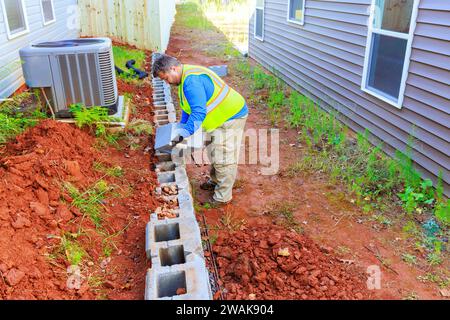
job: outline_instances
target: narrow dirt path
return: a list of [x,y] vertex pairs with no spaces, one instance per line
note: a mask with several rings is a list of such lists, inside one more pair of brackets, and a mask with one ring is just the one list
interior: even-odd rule
[[[282,225],[287,233],[293,227],[302,229],[304,234],[316,243],[311,245],[317,253],[322,250],[335,263],[350,264],[356,268],[356,273],[364,278],[368,266],[378,266],[381,271],[381,289],[362,294],[354,295],[350,289],[346,298],[401,299],[409,298],[432,299],[441,298],[438,287],[432,284],[419,282],[417,277],[428,272],[406,264],[401,258],[402,249],[407,245],[400,227],[384,228],[369,219],[352,201],[351,197],[343,186],[330,184],[328,178],[319,173],[313,176],[299,175],[290,175],[288,169],[302,156],[302,147],[297,140],[298,133],[292,129],[280,128],[280,167],[277,175],[261,175],[261,165],[241,165],[232,204],[218,210],[199,205],[207,201],[209,193],[200,189],[199,185],[206,179],[210,167],[206,165],[188,165],[188,172],[192,185],[198,213],[203,213],[215,241],[214,248],[219,266],[220,283],[229,293],[227,298],[259,299],[272,298],[282,299],[337,298],[343,297],[324,294],[306,294],[300,287],[296,295],[290,295],[282,283],[277,286],[277,281],[290,281],[288,277],[273,281],[258,280],[261,275],[255,270],[246,273],[257,280],[242,278],[246,271],[227,272],[235,267],[228,262],[243,257],[245,266],[250,261],[257,261],[261,264],[277,262],[281,269],[292,257],[280,262],[276,253],[273,260],[257,259],[256,246],[262,250],[259,254],[271,255],[264,240]],[[167,53],[180,59],[183,63],[198,64],[208,66],[232,62],[221,55],[214,55],[214,48],[227,39],[217,30],[191,30],[175,21]],[[271,125],[265,113],[265,106],[251,104],[250,84],[238,74],[232,73],[223,79],[247,98],[250,112],[246,129],[270,129]],[[273,212],[282,212],[292,211],[293,219],[286,221],[282,214],[275,218]],[[321,260],[316,268],[324,268],[325,263]],[[278,246],[274,243],[276,249],[288,244],[282,241]],[[357,288],[362,283],[360,279],[353,282]],[[268,268],[261,266],[252,268],[260,271]],[[230,248],[240,253],[236,255],[229,252]],[[292,288],[299,284],[293,280]],[[224,258],[223,249],[227,251]],[[253,238],[253,242],[246,237]]]

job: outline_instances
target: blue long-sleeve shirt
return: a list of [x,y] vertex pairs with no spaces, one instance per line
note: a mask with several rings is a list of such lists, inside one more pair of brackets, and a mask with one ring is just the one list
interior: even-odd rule
[[[183,92],[189,104],[191,111],[190,115],[183,111],[182,112],[180,122],[182,128],[187,131],[182,135],[186,137],[193,134],[200,126],[206,116],[206,102],[212,97],[214,90],[214,85],[211,79],[206,75],[191,75],[186,78],[183,87]],[[234,119],[241,118],[248,114],[248,108],[245,103],[241,110],[236,114],[228,119],[227,121]]]

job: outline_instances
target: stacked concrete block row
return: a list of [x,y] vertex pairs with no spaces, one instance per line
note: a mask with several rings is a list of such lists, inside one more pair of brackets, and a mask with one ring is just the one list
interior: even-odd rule
[[[146,230],[146,257],[151,260],[152,267],[147,271],[145,300],[211,300],[212,296],[208,272],[205,263],[200,229],[194,213],[193,199],[191,195],[188,177],[183,163],[173,161],[171,154],[157,153],[158,162],[156,168],[159,186],[157,190],[165,202],[176,206],[176,218],[160,220],[156,213],[151,214]],[[170,87],[158,78],[152,79],[155,114],[154,123],[158,126],[176,121],[175,109],[171,97]],[[177,195],[162,195],[161,189],[165,187],[176,187]]]

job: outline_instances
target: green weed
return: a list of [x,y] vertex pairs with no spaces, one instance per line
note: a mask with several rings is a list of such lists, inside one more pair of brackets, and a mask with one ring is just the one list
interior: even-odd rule
[[93,166],[95,170],[103,173],[111,177],[122,177],[124,174],[124,170],[122,167],[118,166],[110,167],[106,167],[103,163],[99,162],[94,162]]
[[74,104],[69,107],[70,112],[73,114],[76,124],[80,128],[86,126],[92,129],[95,129],[95,134],[98,136],[105,136],[107,132],[104,122],[110,122],[119,121],[119,119],[112,117],[108,115],[108,109],[103,107],[96,106],[88,108],[82,104]]
[[402,256],[402,260],[409,264],[410,265],[416,265],[417,263],[417,257],[414,255],[412,255],[407,253],[403,253]]
[[297,206],[295,203],[282,201],[283,202],[273,202],[269,204],[269,209],[267,214],[273,218],[274,218],[276,223],[280,223],[282,225],[299,233],[303,232],[301,225],[297,222],[294,216],[294,212]]
[[26,92],[15,96],[10,100],[0,103],[0,145],[4,144],[28,128],[36,125],[41,120],[47,118],[47,116],[42,110],[42,105],[40,101],[39,94],[34,92]]
[[79,265],[82,261],[83,257],[85,257],[86,253],[84,249],[79,244],[76,240],[77,236],[76,234],[65,234],[61,239],[61,249],[64,253],[67,260],[71,265]]
[[73,199],[71,205],[79,209],[82,213],[90,218],[92,222],[97,228],[101,227],[103,220],[103,213],[102,202],[105,198],[106,194],[114,189],[106,183],[104,180],[100,180],[89,188],[83,192],[79,191],[74,185],[68,182],[64,182],[64,190],[68,192],[69,196]]

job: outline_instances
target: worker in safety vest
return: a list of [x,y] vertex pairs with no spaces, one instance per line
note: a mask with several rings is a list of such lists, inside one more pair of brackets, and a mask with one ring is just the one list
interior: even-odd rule
[[182,112],[180,123],[182,135],[176,143],[191,135],[200,127],[210,134],[212,142],[208,147],[211,164],[210,179],[199,186],[205,190],[213,190],[214,194],[210,202],[216,206],[230,202],[232,198],[232,189],[236,178],[240,147],[248,112],[248,108],[244,99],[241,95],[225,83],[218,75],[208,68],[195,65],[181,64],[176,58],[166,55],[162,55],[154,61],[152,72],[154,77],[158,77],[169,84],[178,86],[179,101]]

